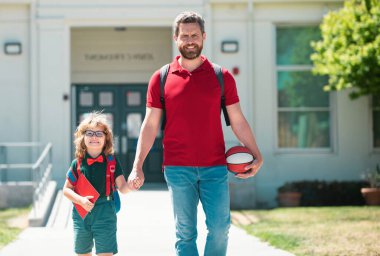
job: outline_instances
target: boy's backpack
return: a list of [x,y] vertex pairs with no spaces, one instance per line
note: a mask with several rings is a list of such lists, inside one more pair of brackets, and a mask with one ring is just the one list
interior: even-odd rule
[[[119,212],[121,207],[120,197],[117,190],[115,183],[114,173],[116,168],[116,161],[115,156],[109,154],[106,158],[107,163],[106,178],[106,195],[108,199],[110,198],[111,190],[110,188],[112,188],[114,203],[115,201],[115,206],[116,212]],[[81,173],[80,169],[81,165],[81,160],[83,159],[78,159],[77,164],[77,170],[78,178]]]
[[[162,130],[164,130],[166,122],[166,114],[165,105],[164,90],[166,81],[170,66],[170,64],[166,64],[160,68],[160,101],[163,107],[163,119],[161,127]],[[221,66],[220,66],[216,64],[212,63],[213,68],[216,75],[219,83],[221,87],[221,108],[223,112],[225,120],[226,125],[230,127],[230,122],[228,114],[225,103],[224,88],[224,82],[222,70]]]

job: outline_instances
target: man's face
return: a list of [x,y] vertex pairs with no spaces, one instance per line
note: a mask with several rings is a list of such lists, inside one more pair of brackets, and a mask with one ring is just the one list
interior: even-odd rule
[[203,47],[203,41],[205,38],[205,33],[202,34],[200,27],[197,23],[181,23],[179,26],[178,36],[174,36],[174,40],[175,40],[178,48],[183,58],[191,60],[199,57],[202,51]]

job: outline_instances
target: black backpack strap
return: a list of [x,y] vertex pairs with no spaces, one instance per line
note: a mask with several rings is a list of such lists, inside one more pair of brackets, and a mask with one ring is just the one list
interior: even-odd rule
[[217,77],[219,83],[221,87],[221,106],[224,116],[226,125],[229,126],[230,126],[230,122],[228,114],[225,103],[224,88],[224,80],[223,76],[222,67],[218,65],[213,63],[212,66],[213,64],[214,71]]
[[165,90],[164,90],[167,77],[170,65],[168,63],[160,68],[160,101],[162,105],[163,109],[163,118],[161,126],[161,130],[164,130],[166,122],[166,118],[165,101],[164,94]]

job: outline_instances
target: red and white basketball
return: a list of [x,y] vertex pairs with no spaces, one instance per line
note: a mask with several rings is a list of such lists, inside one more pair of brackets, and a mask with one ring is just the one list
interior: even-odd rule
[[243,173],[247,171],[243,168],[245,167],[253,162],[254,158],[250,151],[245,147],[243,146],[234,146],[229,149],[226,153],[227,169],[232,172],[235,173]]

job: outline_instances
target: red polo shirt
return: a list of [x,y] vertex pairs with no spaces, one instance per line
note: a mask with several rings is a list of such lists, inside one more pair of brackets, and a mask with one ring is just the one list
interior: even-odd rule
[[[179,56],[171,63],[165,86],[166,123],[163,140],[164,152],[163,166],[206,166],[225,165],[225,146],[221,122],[221,88],[214,71],[211,63],[202,55],[203,64],[192,72],[183,69],[178,62]],[[149,83],[147,95],[147,107],[162,108],[160,100],[160,75],[159,70],[153,74]],[[239,102],[235,80],[227,70],[223,69],[226,105],[231,105]]]

